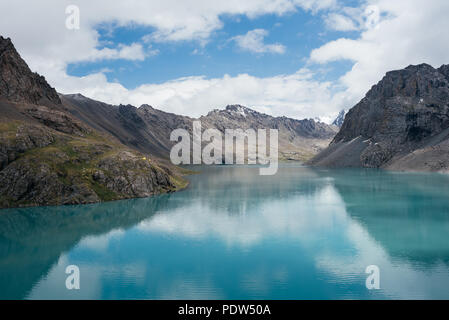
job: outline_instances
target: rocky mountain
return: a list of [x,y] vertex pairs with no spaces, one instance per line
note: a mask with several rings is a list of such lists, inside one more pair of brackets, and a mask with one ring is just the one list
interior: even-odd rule
[[8,207],[89,203],[110,200],[138,197],[144,197],[158,193],[174,191],[186,184],[174,168],[169,168],[158,162],[149,153],[142,153],[125,145],[104,130],[100,130],[83,119],[72,114],[54,89],[48,85],[44,78],[31,71],[15,49],[10,39],[0,38],[0,207]]
[[378,84],[374,86],[358,104],[349,111],[339,132],[335,137],[329,147],[312,160],[311,164],[322,166],[343,167],[359,167],[382,168],[397,170],[430,171],[447,172],[449,168],[449,65],[444,65],[438,69],[426,64],[421,64],[400,70],[389,72]]
[[298,120],[285,117],[275,117],[261,113],[240,105],[229,105],[223,110],[215,110],[210,112],[205,116],[199,118],[206,128],[215,128],[223,132],[226,129],[235,129],[239,128],[244,130],[249,129],[279,129],[279,155],[281,160],[288,160],[307,161],[320,151],[327,147],[330,142],[337,132],[338,128],[327,124],[310,119]]
[[143,105],[139,108],[129,105],[124,105],[114,106],[85,97],[80,94],[72,94],[70,95],[60,95],[63,104],[72,115],[92,127],[98,130],[112,135],[122,143],[141,152],[149,153],[162,159],[168,159],[173,142],[170,141],[170,134],[172,130],[179,128],[184,128],[191,131],[193,119],[186,117],[164,112],[153,108],[148,105]]
[[343,109],[338,115],[334,121],[333,120],[332,125],[336,126],[340,128],[341,128],[342,124],[343,125],[346,113],[345,109],[344,111]]
[[17,52],[10,39],[6,39],[0,36],[0,96],[12,102],[25,102],[38,105],[57,104],[61,103],[55,90],[49,86],[44,77],[32,72],[24,61]]
[[200,120],[203,130],[213,128],[222,132],[226,129],[279,129],[279,151],[281,159],[306,161],[322,150],[327,146],[338,131],[338,127],[311,120],[297,120],[284,117],[274,117],[260,113],[244,106],[236,105],[227,106],[224,110],[215,110],[197,119],[165,112],[154,108],[148,105],[143,105],[138,108],[131,106],[112,106],[85,97],[79,94],[73,95],[61,95],[61,100],[71,114],[95,128],[113,135],[124,144],[133,147],[142,152],[149,152],[163,159],[168,159],[171,149],[175,142],[170,141],[170,134],[174,129],[183,128],[191,133],[193,121]]

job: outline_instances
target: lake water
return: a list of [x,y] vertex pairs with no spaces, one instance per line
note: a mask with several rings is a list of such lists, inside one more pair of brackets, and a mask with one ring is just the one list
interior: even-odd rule
[[[449,176],[434,174],[411,174],[384,172],[377,170],[318,170],[285,163],[275,176],[259,176],[257,167],[219,166],[201,168],[201,174],[191,175],[189,188],[181,192],[149,198],[90,205],[1,210],[0,215],[0,299],[345,299],[406,299],[449,298]],[[80,290],[66,290],[67,265],[77,265],[80,271]],[[380,290],[366,289],[366,266],[377,265],[380,271]]]

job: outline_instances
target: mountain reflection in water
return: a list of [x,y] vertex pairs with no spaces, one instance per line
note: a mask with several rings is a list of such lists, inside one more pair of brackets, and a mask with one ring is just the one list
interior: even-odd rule
[[[200,167],[201,174],[190,176],[191,184],[186,191],[149,198],[80,206],[50,207],[0,210],[0,298],[5,299],[140,299],[219,299],[298,299],[449,298],[446,288],[449,283],[449,241],[449,177],[437,174],[408,174],[359,169],[331,170],[312,169],[292,164],[283,164],[275,176],[259,176],[257,167],[237,166]],[[70,264],[79,265],[81,273],[81,289],[70,291],[65,288],[65,267]],[[365,267],[378,264],[381,274],[381,290],[371,291],[365,288]]]

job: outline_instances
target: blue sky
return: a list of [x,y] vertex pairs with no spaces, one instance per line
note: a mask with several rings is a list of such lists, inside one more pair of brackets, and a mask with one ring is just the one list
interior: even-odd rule
[[[0,12],[8,12],[0,21],[0,34],[11,38],[19,52],[33,70],[41,74],[61,93],[80,93],[91,98],[113,104],[151,105],[162,110],[195,117],[205,114],[214,108],[223,108],[228,104],[242,104],[258,111],[277,116],[286,116],[299,119],[319,117],[326,121],[332,120],[343,109],[350,109],[389,71],[404,68],[411,64],[427,63],[437,67],[448,63],[449,41],[449,0],[227,0],[148,0],[144,1],[76,0],[0,1]],[[73,11],[66,12],[73,4],[77,9],[80,24],[78,28],[67,28],[67,20],[73,18]]]
[[[360,31],[346,32],[331,30],[323,23],[321,15],[303,11],[299,11],[281,16],[270,14],[251,19],[244,15],[221,17],[223,28],[214,32],[205,44],[198,41],[188,41],[161,43],[145,43],[146,49],[149,53],[157,49],[157,53],[142,61],[116,60],[74,63],[68,65],[68,75],[83,76],[104,70],[109,82],[117,81],[129,89],[133,89],[145,83],[161,83],[174,79],[192,76],[205,76],[209,78],[221,77],[226,74],[233,76],[243,73],[247,73],[257,77],[270,77],[282,74],[290,74],[306,66],[318,71],[322,66],[307,63],[311,50],[343,36],[356,39]],[[142,41],[143,37],[154,32],[154,28],[137,25],[119,27],[112,24],[101,24],[95,27],[100,36],[98,49],[112,48],[119,43],[128,45]],[[270,44],[275,43],[285,46],[285,52],[281,54],[275,53],[256,53],[244,50],[238,46],[232,38],[256,29],[265,29],[268,33],[263,42]],[[339,61],[327,65],[325,74],[320,74],[322,79],[331,80],[336,80],[350,69],[352,65],[349,61]]]

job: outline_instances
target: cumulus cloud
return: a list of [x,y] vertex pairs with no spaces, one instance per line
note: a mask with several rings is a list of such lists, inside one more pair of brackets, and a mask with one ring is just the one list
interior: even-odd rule
[[118,83],[107,82],[106,76],[101,73],[93,74],[82,78],[66,76],[57,82],[65,84],[61,88],[61,92],[80,92],[87,96],[113,104],[130,103],[136,106],[147,103],[166,111],[196,117],[205,114],[215,108],[221,108],[229,104],[243,104],[265,113],[275,115],[285,115],[291,117],[312,117],[318,114],[327,114],[331,105],[340,105],[332,95],[332,83],[312,80],[314,75],[310,70],[302,69],[292,74],[261,78],[256,77],[246,74],[241,74],[233,77],[226,75],[220,78],[208,79],[204,77],[185,77],[159,84],[145,84],[131,90],[127,89]]
[[115,59],[136,60],[143,61],[147,55],[152,55],[157,54],[157,51],[152,51],[147,54],[144,50],[142,45],[138,43],[134,43],[130,45],[119,44],[117,48],[104,48],[100,50],[94,49],[91,54],[86,60],[94,61],[106,59],[111,60]]
[[[73,3],[67,0],[56,1],[50,0],[33,1],[18,0],[10,2],[0,2],[0,12],[7,12],[0,21],[0,29],[3,35],[12,37],[16,45],[35,69],[40,72],[44,69],[42,59],[54,64],[64,64],[89,60],[100,55],[97,48],[100,44],[97,29],[99,25],[110,25],[114,27],[132,26],[136,25],[149,27],[156,30],[146,37],[147,40],[163,42],[170,41],[207,41],[212,32],[223,27],[220,17],[226,15],[244,15],[250,18],[254,18],[265,14],[273,14],[280,15],[298,10],[300,8],[307,10],[320,10],[334,5],[334,0],[321,1],[317,0],[250,0],[246,1],[234,0],[223,1],[217,0],[202,0],[182,1],[174,0],[156,1],[130,1],[126,2],[101,0],[94,1],[86,0],[80,0],[75,3],[80,8],[80,20],[81,24],[79,30],[68,30],[65,26],[66,15],[65,8]],[[115,57],[115,54],[104,53],[103,58]]]
[[255,29],[247,32],[246,34],[233,37],[231,40],[236,42],[239,47],[243,50],[252,52],[257,53],[272,53],[283,54],[285,51],[285,46],[277,43],[275,44],[264,44],[264,38],[268,35],[268,31],[263,29]]

